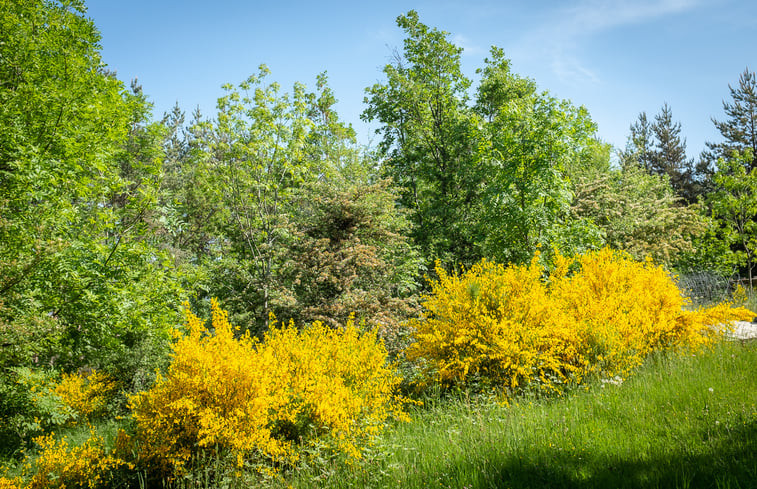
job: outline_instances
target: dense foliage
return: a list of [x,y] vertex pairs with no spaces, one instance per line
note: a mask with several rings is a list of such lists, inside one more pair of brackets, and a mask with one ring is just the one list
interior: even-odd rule
[[153,242],[148,223],[159,184],[160,160],[148,150],[161,128],[149,120],[149,107],[138,91],[130,92],[106,69],[99,55],[99,34],[86,16],[83,2],[14,1],[2,3],[0,57],[0,240],[0,388],[0,444],[3,452],[15,450],[19,445],[18,434],[29,432],[12,427],[20,406],[27,405],[15,387],[20,375],[16,368],[76,370],[80,367],[105,369],[126,387],[141,377],[149,377],[168,339],[165,326],[175,321],[183,289],[167,257]]
[[388,342],[387,346],[396,345],[396,337],[402,321],[417,314],[418,308],[413,296],[422,259],[407,235],[409,224],[403,213],[398,213],[395,204],[396,194],[392,191],[389,180],[381,180],[371,184],[345,180],[335,183],[317,183],[299,202],[300,213],[297,240],[293,245],[285,274],[289,277],[291,294],[298,299],[288,308],[282,308],[278,315],[307,323],[317,320],[332,327],[345,324],[352,314],[358,322],[378,327],[380,336]]
[[757,168],[753,165],[754,157],[751,149],[747,149],[742,155],[735,151],[728,160],[719,159],[717,169],[712,178],[714,190],[708,197],[712,214],[718,225],[715,239],[727,247],[723,258],[735,266],[744,269],[750,286],[753,286],[754,270],[757,265],[757,208]]
[[17,485],[26,489],[44,489],[54,487],[77,487],[94,489],[100,487],[106,487],[119,484],[119,469],[126,468],[134,469],[131,465],[109,451],[103,438],[93,432],[88,439],[79,445],[71,446],[66,439],[56,440],[52,434],[39,437],[36,441],[40,448],[40,455],[33,461],[27,461],[24,466],[24,474],[30,477],[25,485],[19,479],[9,483],[11,488]]
[[574,194],[571,210],[574,214],[590,220],[598,227],[606,246],[626,251],[639,261],[651,256],[656,262],[676,265],[688,254],[693,253],[696,239],[702,237],[708,231],[708,221],[698,205],[683,206],[665,176],[652,174],[634,162],[628,162],[621,168],[611,168],[607,159],[597,159],[574,169],[572,183]]
[[436,259],[469,265],[484,257],[516,262],[526,262],[538,246],[582,250],[597,244],[597,234],[590,222],[570,217],[571,190],[566,169],[584,156],[594,144],[595,126],[585,109],[538,92],[534,82],[513,73],[503,51],[495,47],[485,62],[474,103],[469,103],[468,90],[472,83],[461,71],[460,60],[462,49],[450,43],[448,33],[423,25],[414,10],[398,18],[397,23],[407,34],[402,54],[383,69],[388,81],[367,88],[365,120],[380,122],[381,150],[386,157],[385,170],[399,186],[402,205],[411,211],[412,236],[430,263]]

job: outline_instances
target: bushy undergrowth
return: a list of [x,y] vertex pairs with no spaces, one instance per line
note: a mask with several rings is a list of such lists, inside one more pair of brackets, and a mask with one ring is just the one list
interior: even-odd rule
[[0,393],[5,396],[4,402],[14,409],[14,414],[0,418],[0,441],[4,443],[3,449],[8,450],[21,448],[28,445],[32,438],[42,435],[56,428],[68,426],[91,420],[106,414],[108,405],[113,399],[118,386],[111,377],[104,373],[96,371],[69,374],[65,373],[61,374],[54,370],[37,370],[24,367],[18,367],[10,370],[11,379]]
[[425,298],[423,318],[412,322],[416,341],[409,349],[409,357],[424,365],[420,382],[454,386],[487,385],[513,392],[528,386],[548,391],[560,391],[565,384],[578,383],[589,374],[623,375],[638,364],[652,351],[680,346],[696,349],[718,335],[710,326],[739,319],[751,320],[754,313],[725,304],[693,310],[683,310],[687,302],[668,273],[651,262],[637,262],[624,253],[607,249],[571,258],[556,256],[553,270],[548,274],[540,264],[538,252],[529,265],[508,267],[484,260],[462,274],[449,274],[437,265],[439,280],[432,283],[432,293]]
[[355,459],[360,457],[362,447],[380,432],[389,417],[405,418],[402,409],[403,400],[393,394],[400,379],[386,361],[386,351],[372,333],[360,334],[351,321],[342,329],[333,329],[317,323],[300,331],[293,324],[273,326],[260,343],[247,333],[236,338],[225,312],[213,302],[212,334],[195,315],[187,311],[188,334],[180,337],[174,347],[172,362],[165,376],[161,376],[150,390],[139,394],[131,400],[137,432],[134,441],[139,466],[164,478],[181,473],[185,465],[199,452],[228,452],[235,456],[239,470],[248,466],[271,468],[296,462],[303,448],[317,445]]
[[39,437],[36,441],[40,448],[39,456],[31,460],[27,460],[23,469],[25,475],[29,476],[28,481],[23,487],[27,489],[46,489],[55,487],[62,488],[87,488],[92,489],[112,486],[120,468],[133,468],[126,462],[109,451],[103,438],[93,431],[88,439],[82,445],[70,446],[66,438],[56,439],[54,434]]
[[71,407],[81,419],[88,419],[105,414],[107,406],[118,386],[114,380],[106,374],[98,371],[92,371],[88,373],[72,374],[63,373],[60,380],[55,387],[55,392],[67,406]]

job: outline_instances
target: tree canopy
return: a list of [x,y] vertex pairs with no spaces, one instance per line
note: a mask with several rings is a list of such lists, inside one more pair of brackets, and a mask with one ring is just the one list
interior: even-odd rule
[[110,364],[134,374],[140,345],[175,319],[181,295],[179,282],[166,278],[173,270],[150,236],[147,223],[154,210],[160,172],[160,142],[162,128],[149,121],[150,107],[136,85],[131,92],[105,68],[100,56],[99,34],[81,2],[28,1],[3,2],[0,53],[0,270],[0,325],[12,345],[1,352],[15,357],[8,365],[36,363],[74,367],[84,364]]
[[469,100],[468,89],[473,82],[460,71],[461,48],[450,42],[448,33],[422,24],[414,10],[397,18],[397,23],[406,33],[404,48],[384,70],[386,81],[367,88],[365,120],[380,122],[381,147],[386,172],[401,187],[401,204],[409,210],[413,225],[412,236],[430,260],[470,264],[484,256],[515,262],[526,261],[537,247],[573,246],[584,237],[572,231],[577,223],[569,222],[571,195],[565,168],[570,161],[578,159],[592,145],[596,129],[586,110],[539,92],[534,81],[513,74],[503,51],[495,46],[480,72],[481,78],[474,101]]

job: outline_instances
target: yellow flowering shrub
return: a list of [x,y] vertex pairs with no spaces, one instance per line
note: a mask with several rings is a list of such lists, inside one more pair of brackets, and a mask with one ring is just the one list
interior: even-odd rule
[[299,443],[324,443],[353,457],[359,457],[362,443],[370,441],[390,416],[402,416],[402,400],[393,393],[400,379],[386,361],[386,352],[373,333],[360,335],[351,320],[343,330],[332,329],[317,323],[299,332],[292,323],[278,327],[274,324],[261,343],[246,333],[237,338],[226,313],[212,301],[212,332],[187,307],[186,316],[188,334],[180,337],[173,347],[172,361],[165,376],[159,376],[153,388],[132,398],[131,403],[137,428],[136,442],[140,460],[146,465],[167,475],[180,472],[198,451],[220,450],[234,455],[240,466],[246,461],[275,465],[291,463],[297,459]]
[[23,483],[20,479],[16,478],[11,479],[0,475],[0,489],[20,489],[23,487]]
[[573,338],[576,327],[572,319],[553,307],[550,302],[547,288],[541,279],[543,271],[535,257],[530,266],[508,267],[484,260],[462,275],[449,275],[437,264],[438,281],[432,283],[432,293],[424,298],[424,317],[410,323],[415,330],[415,343],[408,349],[408,358],[428,361],[427,377],[433,376],[444,385],[461,384],[472,378],[483,379],[512,389],[529,382],[536,375],[547,378],[555,375],[564,376],[563,366],[573,367],[574,363],[563,360],[577,355]]
[[26,442],[59,426],[74,425],[84,419],[103,414],[108,402],[115,390],[116,384],[106,375],[95,371],[86,376],[78,374],[59,374],[55,371],[18,367],[11,370],[15,376],[14,394],[6,391],[6,395],[13,395],[17,403],[13,414],[0,421],[0,427],[13,431],[17,439]]
[[[682,293],[672,278],[665,270],[648,259],[643,262],[634,261],[627,253],[606,249],[570,259],[557,255],[556,268],[551,276],[551,294],[558,307],[577,320],[582,355],[589,368],[605,367],[612,373],[635,366],[654,350],[683,346],[695,349],[711,342],[722,330],[713,328],[719,324],[729,324],[735,320],[751,320],[753,313],[742,307],[732,307],[727,303],[695,310],[687,310],[691,303]],[[575,273],[567,273],[573,267],[579,270]]]
[[286,380],[283,390],[288,399],[283,409],[273,413],[272,420],[277,438],[296,439],[331,441],[337,449],[354,458],[361,457],[361,446],[379,434],[388,418],[408,419],[402,410],[403,400],[394,394],[401,379],[387,363],[387,353],[374,332],[360,334],[351,318],[344,329],[335,329],[318,322],[300,332],[291,324],[269,330],[258,353],[276,365],[277,375]]
[[77,488],[86,488],[91,489],[108,486],[114,481],[116,471],[122,467],[131,468],[129,464],[111,454],[106,448],[104,440],[93,432],[83,445],[71,447],[65,439],[56,440],[52,433],[34,440],[41,448],[39,455],[33,459],[26,458],[24,469],[24,474],[29,480],[22,486],[26,489]]
[[683,309],[687,302],[669,275],[650,261],[639,263],[624,253],[607,249],[571,258],[556,256],[554,269],[549,276],[540,264],[538,252],[529,265],[508,267],[484,260],[463,274],[448,274],[437,264],[438,281],[432,283],[432,292],[424,298],[424,316],[410,323],[416,341],[408,350],[408,357],[425,364],[424,382],[437,381],[445,385],[463,385],[476,379],[508,389],[516,389],[534,383],[547,390],[560,390],[561,384],[578,382],[589,373],[596,371],[614,374],[627,372],[653,350],[678,346],[698,347],[712,340],[716,332],[710,326],[753,317],[752,312],[724,304],[707,309],[688,311]]
[[59,396],[65,404],[75,410],[82,417],[87,418],[103,414],[107,406],[108,401],[116,389],[116,383],[106,374],[97,371],[93,371],[87,375],[83,374],[71,374],[63,373],[60,380],[54,388],[55,393]]

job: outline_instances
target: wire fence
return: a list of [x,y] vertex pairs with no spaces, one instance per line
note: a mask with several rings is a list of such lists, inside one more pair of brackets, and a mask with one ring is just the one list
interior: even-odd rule
[[694,305],[709,305],[731,299],[732,292],[738,282],[738,278],[727,277],[712,271],[704,270],[683,274],[678,277],[678,285],[682,292],[690,298]]

